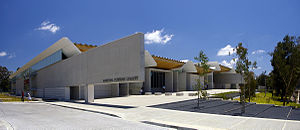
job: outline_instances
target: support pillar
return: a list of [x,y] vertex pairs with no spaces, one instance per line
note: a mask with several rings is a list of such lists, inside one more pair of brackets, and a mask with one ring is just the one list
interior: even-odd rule
[[166,92],[173,92],[173,72],[166,72],[165,74],[165,78]]
[[214,72],[212,70],[212,76],[211,80],[213,81],[211,81],[212,87],[211,85],[212,88],[210,89],[214,89]]
[[89,85],[85,86],[85,102],[87,102],[85,103],[94,102],[94,84],[87,84]]
[[179,87],[178,82],[178,73],[179,72],[175,71],[173,73],[173,92],[177,92],[178,90],[178,85]]
[[145,69],[145,78],[144,91],[147,92],[151,92],[151,70],[149,69]]

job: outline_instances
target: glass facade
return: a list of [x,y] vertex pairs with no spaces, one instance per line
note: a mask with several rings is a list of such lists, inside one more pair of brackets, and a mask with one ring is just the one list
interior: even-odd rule
[[165,74],[164,72],[152,71],[151,72],[151,89],[155,91],[162,91],[163,86],[165,86]]
[[32,66],[31,67],[31,71],[33,72],[43,68],[47,66],[57,62],[61,60],[62,60],[62,50],[60,50],[56,52],[42,60]]
[[29,68],[24,71],[16,76],[16,79],[21,78],[19,77],[29,78],[32,73],[37,71],[45,67],[55,63],[61,60],[62,60],[63,56],[62,50],[59,50],[49,56],[40,61],[33,65]]

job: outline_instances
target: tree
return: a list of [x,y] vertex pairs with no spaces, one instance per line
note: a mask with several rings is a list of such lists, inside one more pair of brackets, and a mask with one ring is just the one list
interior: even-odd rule
[[276,86],[279,91],[280,89],[281,95],[281,97],[284,98],[283,101],[283,105],[285,106],[287,101],[288,101],[294,92],[298,80],[300,76],[300,47],[299,40],[300,42],[300,37],[298,37],[298,39],[294,36],[290,36],[286,35],[283,39],[283,41],[278,42],[276,47],[275,48],[273,53],[271,53],[272,59],[271,58],[271,63],[273,67],[273,75],[274,73],[273,80],[281,79],[279,81],[275,81],[273,82],[280,83],[280,86]]
[[263,86],[265,86],[265,97],[266,95],[267,90],[270,88],[270,76],[268,75],[266,75],[266,71],[263,72],[258,76],[256,80],[258,85]]
[[267,79],[266,71],[263,71],[257,78],[257,84],[261,86],[265,86],[266,84],[266,77]]
[[206,73],[207,75],[209,69],[209,65],[207,64],[208,60],[208,58],[205,53],[201,50],[198,57],[195,57],[193,58],[199,62],[197,65],[200,69],[201,67],[201,71],[199,71],[199,78],[197,80],[197,85],[196,83],[195,88],[197,91],[198,98],[197,103],[197,108],[199,108],[200,102],[199,104],[200,100],[200,92],[202,97],[203,96],[205,99],[207,95],[207,92],[201,88],[204,88],[207,83],[207,82],[204,77],[204,81],[205,82],[201,83],[201,77],[206,76]]
[[248,98],[249,103],[252,97],[256,97],[255,96],[256,85],[257,83],[255,79],[255,75],[254,72],[250,72],[249,75],[248,81],[249,80],[248,82],[247,80],[247,86],[246,84],[247,88],[246,86],[245,91],[246,92],[248,93],[245,95],[246,100]]
[[6,67],[0,66],[0,91],[6,91],[6,92],[10,90],[10,81],[9,79],[10,73]]
[[251,74],[250,69],[255,69],[256,67],[256,62],[252,63],[248,58],[248,49],[244,47],[243,47],[242,43],[239,43],[237,47],[236,45],[236,56],[238,57],[233,59],[238,61],[236,61],[235,71],[241,75],[243,79],[246,83],[246,85],[242,84],[240,84],[241,93],[240,100],[240,101],[243,105],[242,109],[242,113],[246,112],[245,111],[245,99],[246,95],[245,92],[247,89],[247,97],[249,100],[250,103],[251,97],[253,97],[253,90],[255,94],[255,90],[251,89],[251,80],[253,76],[254,78],[254,74]]

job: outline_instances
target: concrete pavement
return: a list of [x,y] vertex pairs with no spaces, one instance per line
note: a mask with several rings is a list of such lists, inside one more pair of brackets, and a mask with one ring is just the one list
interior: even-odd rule
[[122,119],[92,112],[84,111],[57,106],[39,102],[24,102],[26,103],[18,102],[11,102],[9,103],[0,103],[0,130],[12,129],[19,130],[28,130],[63,129],[61,130],[70,129],[130,129],[167,129],[165,128],[146,124],[138,122],[127,121]]
[[[300,128],[300,121],[261,118],[247,117],[233,116],[213,114],[201,113],[190,112],[164,109],[148,107],[146,106],[161,104],[170,102],[186,100],[196,98],[192,96],[175,96],[153,95],[139,95],[137,96],[121,97],[100,99],[96,99],[94,105],[88,104],[77,103],[67,102],[48,102],[51,104],[61,105],[70,107],[79,108],[96,111],[99,111],[116,115],[122,118],[122,119],[139,122],[145,122],[145,121],[157,123],[183,127],[187,128],[202,129],[276,129],[280,130],[285,129],[296,129]],[[95,105],[96,104],[109,104],[126,106],[130,106],[133,108],[128,108],[110,107],[103,105]]]

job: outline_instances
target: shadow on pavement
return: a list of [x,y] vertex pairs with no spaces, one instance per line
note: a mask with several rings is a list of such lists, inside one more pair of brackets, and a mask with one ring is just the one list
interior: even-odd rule
[[[135,108],[137,107],[130,106],[116,105],[108,104],[94,103],[87,103],[74,100],[70,100],[72,101],[67,101],[65,102],[70,102],[79,104],[92,105],[97,106],[108,107],[117,108],[126,109]],[[50,102],[56,102],[59,100],[45,100],[43,101]]]
[[242,105],[238,102],[236,101],[214,100],[200,100],[200,105],[198,109],[197,106],[197,99],[191,99],[193,100],[188,100],[157,105],[149,106],[147,107],[153,107],[158,108],[175,110],[184,111],[215,114],[227,115],[236,116],[255,117],[262,118],[281,119],[286,120],[296,120],[300,121],[300,109],[293,109],[292,107],[288,106],[276,106],[268,104],[266,104],[246,103],[245,108],[245,113],[241,114]]

